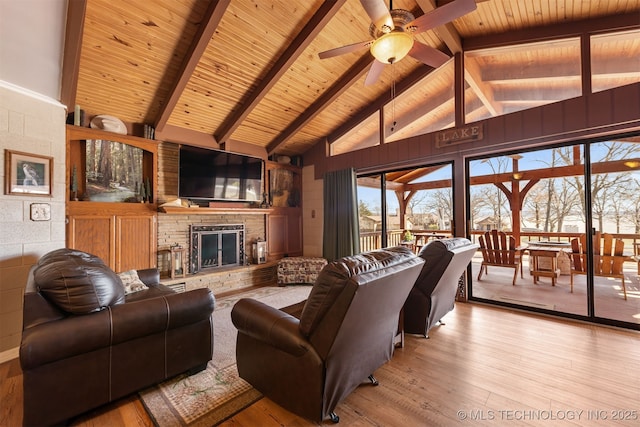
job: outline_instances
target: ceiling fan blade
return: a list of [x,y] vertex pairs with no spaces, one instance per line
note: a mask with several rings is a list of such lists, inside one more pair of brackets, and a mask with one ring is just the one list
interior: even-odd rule
[[377,82],[386,64],[383,63],[377,60],[374,60],[369,70],[365,80],[364,85],[367,86],[371,85]]
[[438,68],[451,58],[446,54],[437,49],[419,42],[416,40],[414,43],[412,48],[409,53],[410,56],[424,63],[425,64],[434,68]]
[[364,9],[369,16],[371,20],[378,29],[382,29],[383,26],[388,26],[390,30],[394,30],[394,25],[393,20],[388,9],[383,0],[360,0],[361,3]]
[[449,22],[475,10],[476,6],[475,0],[455,0],[452,2],[437,8],[417,18],[413,21],[405,25],[405,28],[416,27],[414,34],[426,31]]
[[354,52],[365,49],[370,47],[373,41],[372,40],[364,42],[360,42],[332,49],[319,53],[319,58],[322,59],[330,58],[348,53]]

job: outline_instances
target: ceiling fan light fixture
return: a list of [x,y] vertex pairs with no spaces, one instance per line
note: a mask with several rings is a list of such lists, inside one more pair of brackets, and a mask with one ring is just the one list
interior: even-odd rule
[[414,40],[411,35],[403,31],[394,30],[392,32],[384,34],[374,41],[370,48],[371,54],[379,61],[386,64],[391,64],[399,61],[407,55],[413,46]]

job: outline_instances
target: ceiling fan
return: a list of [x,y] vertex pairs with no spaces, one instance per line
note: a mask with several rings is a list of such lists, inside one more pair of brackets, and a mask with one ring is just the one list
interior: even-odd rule
[[372,21],[369,30],[373,40],[346,45],[319,53],[321,60],[368,48],[375,59],[365,79],[365,85],[370,85],[377,81],[385,65],[396,63],[408,55],[434,68],[438,68],[448,60],[449,56],[439,50],[415,40],[414,35],[447,23],[476,9],[475,0],[456,0],[435,9],[417,18],[410,12],[402,9],[394,9],[390,0],[388,10],[383,0],[359,0]]

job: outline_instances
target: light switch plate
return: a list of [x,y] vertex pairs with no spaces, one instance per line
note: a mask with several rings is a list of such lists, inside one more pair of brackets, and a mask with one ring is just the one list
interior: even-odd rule
[[30,212],[31,220],[36,221],[49,221],[51,218],[51,211],[50,204],[46,203],[32,203],[30,206]]

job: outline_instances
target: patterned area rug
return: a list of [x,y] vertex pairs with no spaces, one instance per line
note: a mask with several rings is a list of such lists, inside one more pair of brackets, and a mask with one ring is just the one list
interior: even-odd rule
[[213,314],[214,336],[214,354],[206,369],[192,376],[182,375],[141,392],[140,397],[149,414],[157,426],[162,427],[187,426],[192,427],[207,427],[216,425],[237,413],[261,398],[261,394],[238,376],[235,360],[236,330],[231,321],[230,315],[233,305],[241,298],[250,297],[261,301],[268,305],[280,308],[306,300],[312,286],[289,286],[287,287],[265,287],[216,300],[216,306]]

